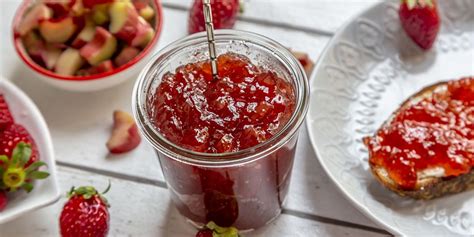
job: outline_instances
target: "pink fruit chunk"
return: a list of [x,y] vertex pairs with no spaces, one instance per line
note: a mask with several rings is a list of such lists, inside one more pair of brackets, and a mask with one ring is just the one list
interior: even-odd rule
[[66,17],[59,19],[52,19],[46,20],[41,22],[39,26],[39,30],[42,36],[47,42],[54,43],[63,43],[69,40],[73,35],[79,27],[78,22],[72,17]]
[[106,60],[108,61],[105,61],[96,66],[85,69],[82,69],[77,72],[77,75],[80,76],[86,76],[103,73],[111,71],[114,69],[114,66],[111,60]]
[[80,48],[87,44],[89,42],[94,38],[94,35],[96,30],[94,25],[92,24],[85,26],[74,40],[71,45],[72,47],[76,48]]
[[106,60],[110,59],[114,53],[117,45],[117,41],[114,36],[109,33],[108,31],[101,27],[97,27],[93,39],[80,49],[81,56],[85,58],[91,65],[97,65]]
[[24,36],[22,38],[23,45],[28,54],[33,61],[40,65],[44,65],[43,63],[42,52],[44,51],[45,47],[45,43],[38,34],[34,31],[30,31]]
[[59,48],[52,45],[47,45],[45,49],[41,52],[41,56],[44,64],[46,67],[46,68],[51,70],[54,69],[55,66],[59,58],[62,53],[62,50]]
[[71,8],[74,4],[77,1],[75,0],[42,0],[43,3],[53,11],[53,14],[54,18],[62,18],[68,15]]
[[144,48],[153,38],[155,34],[155,32],[151,26],[141,17],[139,15],[139,23],[137,26],[137,33],[135,37],[131,42],[131,46],[138,46]]
[[132,2],[141,17],[143,17],[145,20],[150,21],[152,20],[155,14],[155,12],[153,8],[149,5],[149,1],[147,0],[136,0]]
[[86,8],[92,9],[94,6],[102,4],[111,3],[115,1],[113,0],[82,0],[82,3],[85,9]]
[[55,67],[55,72],[60,75],[71,76],[75,74],[82,66],[85,62],[83,58],[81,56],[79,52],[79,50],[73,48],[69,48],[62,52],[62,53],[58,59],[56,64]]
[[116,66],[117,65],[119,67],[127,63],[137,56],[140,52],[140,50],[136,48],[132,47],[126,47],[122,49],[122,50],[114,60]]
[[132,3],[128,2],[114,2],[111,6],[109,10],[110,15],[111,19],[111,23],[109,27],[110,32],[120,39],[124,40],[128,45],[133,46],[145,46],[153,37],[154,33],[153,29],[148,22],[143,19],[138,13]]
[[114,111],[114,123],[113,127],[112,134],[106,145],[108,149],[111,153],[124,153],[132,150],[136,148],[140,144],[141,140],[138,130],[137,126],[133,118],[129,113],[121,111]]
[[47,20],[51,18],[52,16],[52,11],[46,5],[42,4],[37,4],[25,14],[22,20],[16,29],[17,33],[21,36],[25,35],[32,30],[38,27],[40,21]]

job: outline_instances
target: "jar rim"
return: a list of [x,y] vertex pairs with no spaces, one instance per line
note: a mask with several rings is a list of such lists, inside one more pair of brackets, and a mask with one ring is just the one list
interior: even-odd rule
[[196,33],[171,43],[156,53],[141,72],[135,85],[133,90],[132,101],[132,110],[140,131],[154,148],[165,155],[184,163],[203,166],[226,166],[239,165],[253,161],[266,156],[281,147],[295,135],[303,122],[308,109],[309,99],[309,85],[305,71],[299,62],[287,48],[275,41],[269,38],[256,33],[238,30],[215,30],[215,37],[216,41],[223,38],[231,40],[239,40],[247,42],[270,49],[274,56],[279,58],[282,63],[290,70],[290,74],[295,78],[296,106],[291,117],[280,131],[267,140],[255,146],[233,152],[219,153],[212,153],[198,152],[183,148],[171,142],[162,135],[151,122],[145,106],[140,106],[146,104],[146,98],[142,95],[147,93],[154,76],[149,74],[162,56],[166,56],[168,58],[180,52],[183,48],[192,47],[198,43],[207,42],[206,32]]

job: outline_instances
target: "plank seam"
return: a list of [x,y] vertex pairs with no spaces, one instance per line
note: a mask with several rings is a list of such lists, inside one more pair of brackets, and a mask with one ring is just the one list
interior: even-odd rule
[[[299,31],[315,35],[322,36],[332,37],[334,34],[334,32],[323,30],[306,27],[293,25],[288,23],[278,22],[274,22],[266,20],[249,17],[243,16],[239,16],[238,19],[244,22],[258,24],[256,25],[269,26],[276,27],[290,30]],[[162,6],[165,8],[182,11],[188,11],[188,8],[184,6],[180,5],[173,4],[167,3],[162,3]]]
[[[137,183],[155,186],[161,188],[167,189],[167,185],[166,182],[143,177],[139,177],[131,175],[119,173],[117,172],[104,170],[92,167],[77,164],[73,164],[61,161],[56,161],[57,166],[75,169],[110,177],[113,178]],[[283,208],[281,213],[299,218],[317,222],[322,223],[335,225],[350,228],[359,229],[367,231],[381,234],[390,235],[386,230],[380,229],[368,226],[353,223],[339,220],[331,218],[312,214],[295,210]]]

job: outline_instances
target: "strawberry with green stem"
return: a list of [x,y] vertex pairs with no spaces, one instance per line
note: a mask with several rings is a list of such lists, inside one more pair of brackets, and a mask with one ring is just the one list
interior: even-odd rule
[[107,201],[103,195],[104,194],[109,191],[110,187],[110,182],[105,191],[99,194],[93,186],[85,186],[77,188],[72,187],[68,195],[69,199],[64,206],[59,219],[61,237],[93,236],[96,237],[104,237],[107,235],[109,228],[109,215],[108,208],[110,207]]
[[426,50],[430,49],[433,45],[440,29],[441,22],[437,8],[436,0],[401,0],[401,4],[399,10],[399,17],[403,28],[410,38],[419,46],[423,49]]
[[12,192],[23,189],[27,192],[31,192],[34,188],[33,184],[34,180],[44,179],[48,177],[50,174],[44,171],[39,171],[38,169],[43,166],[47,164],[41,161],[36,161],[32,163],[30,161],[32,158],[32,152],[31,145],[24,142],[19,142],[13,150],[12,154],[10,158],[5,155],[0,155],[0,175],[2,182],[0,182],[0,189],[6,190]]

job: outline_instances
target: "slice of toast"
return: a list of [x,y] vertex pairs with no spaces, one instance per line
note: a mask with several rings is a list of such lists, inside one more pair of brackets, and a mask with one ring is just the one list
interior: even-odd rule
[[[417,199],[431,199],[442,196],[447,194],[456,193],[471,189],[474,189],[474,169],[472,166],[470,172],[456,176],[446,176],[444,168],[440,167],[436,167],[417,172],[417,178],[415,188],[408,190],[403,188],[391,178],[386,168],[369,161],[371,171],[378,181],[386,187],[401,196],[405,196]],[[423,89],[406,100],[381,127],[389,126],[392,121],[401,110],[402,109],[414,104],[430,96],[435,92],[441,93],[447,90],[447,82],[442,82]],[[367,145],[370,138],[365,138],[364,141]],[[472,76],[471,78],[463,78],[463,80],[474,80]]]

